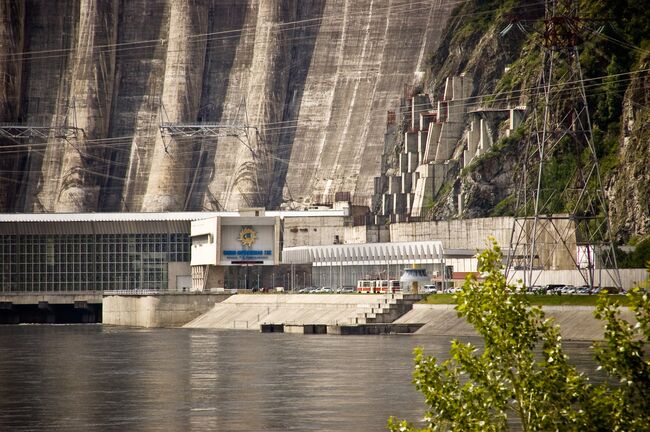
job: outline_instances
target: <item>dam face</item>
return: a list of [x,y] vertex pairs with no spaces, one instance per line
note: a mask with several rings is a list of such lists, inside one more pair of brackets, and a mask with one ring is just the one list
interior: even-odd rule
[[[426,69],[426,60],[436,48],[453,5],[451,1],[388,0],[140,0],[124,2],[22,0],[3,13],[10,22],[0,34],[1,82],[0,123],[45,127],[49,132],[44,136],[0,140],[0,146],[16,146],[2,163],[7,174],[0,178],[1,211],[140,211],[233,210],[245,206],[305,208],[316,203],[332,203],[336,192],[350,192],[353,203],[370,205],[374,177],[379,175],[388,111],[396,108],[406,86],[413,86]],[[219,126],[206,131],[205,125]]]

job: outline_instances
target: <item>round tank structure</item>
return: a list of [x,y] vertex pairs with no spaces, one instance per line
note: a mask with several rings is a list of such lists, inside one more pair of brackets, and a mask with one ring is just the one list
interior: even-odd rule
[[412,293],[416,294],[423,288],[425,284],[431,283],[429,278],[426,273],[426,269],[420,268],[405,268],[404,272],[400,278],[400,285],[402,293]]

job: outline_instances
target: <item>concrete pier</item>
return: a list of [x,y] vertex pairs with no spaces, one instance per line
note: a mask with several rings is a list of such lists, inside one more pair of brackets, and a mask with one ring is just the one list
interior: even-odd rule
[[312,334],[349,335],[369,335],[392,334],[403,334],[414,333],[424,325],[416,323],[410,324],[380,323],[374,324],[329,325],[317,324],[286,325],[282,324],[263,324],[259,327],[262,333],[276,333],[280,332],[287,333]]

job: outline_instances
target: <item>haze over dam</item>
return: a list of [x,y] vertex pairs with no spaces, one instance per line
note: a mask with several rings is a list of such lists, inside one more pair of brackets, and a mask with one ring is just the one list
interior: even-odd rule
[[[146,0],[114,2],[60,0],[48,2],[26,0],[7,7],[5,31],[0,34],[0,55],[2,65],[0,122],[21,126],[43,126],[44,136],[15,139],[1,138],[3,147],[14,146],[2,162],[3,175],[0,179],[0,209],[31,212],[233,210],[241,206],[306,207],[314,203],[332,203],[335,192],[350,192],[354,203],[370,204],[374,177],[379,175],[388,110],[396,109],[407,85],[413,85],[423,75],[427,59],[436,47],[453,5],[443,0],[284,0]],[[204,125],[220,125],[206,134]]]

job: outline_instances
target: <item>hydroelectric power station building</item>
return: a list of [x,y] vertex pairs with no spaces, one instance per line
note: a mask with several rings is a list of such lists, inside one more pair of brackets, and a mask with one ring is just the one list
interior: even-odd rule
[[[305,211],[266,211],[262,209],[244,209],[238,212],[0,214],[0,322],[6,321],[2,316],[24,314],[21,308],[38,307],[38,311],[49,316],[63,308],[87,321],[94,321],[101,312],[102,296],[127,294],[140,296],[162,293],[215,292],[246,289],[250,290],[283,287],[285,291],[294,291],[307,286],[354,287],[359,279],[398,279],[406,267],[416,264],[430,275],[433,283],[450,278],[460,280],[465,273],[476,271],[475,254],[488,235],[494,235],[501,244],[507,242],[512,221],[508,217],[435,222],[397,226],[355,224],[353,212],[347,203],[342,202],[337,208]],[[559,269],[544,272],[548,280],[539,283],[571,283],[579,285],[579,272]],[[641,269],[623,281],[626,289],[643,279],[645,272]],[[607,286],[612,283],[606,280],[601,285]]]
[[[214,287],[247,288],[261,285],[262,280],[247,280],[251,267],[281,265],[281,222],[293,212],[265,212],[261,208],[246,212],[112,213],[48,214],[0,214],[0,293],[43,293],[129,291],[188,291]],[[345,210],[311,212],[297,212],[302,217],[318,217],[345,216]],[[215,269],[210,276],[204,266],[210,264],[219,268],[221,277],[217,278]],[[215,247],[210,256],[201,252],[208,247]],[[202,278],[211,277],[212,285],[208,287]],[[194,288],[191,264],[195,264],[194,275]],[[197,224],[192,238],[192,223]],[[254,276],[262,276],[258,270]]]
[[[282,286],[288,289],[309,285],[332,286],[355,285],[357,279],[365,277],[399,277],[404,266],[411,264],[422,264],[434,276],[444,260],[442,244],[436,241],[400,243],[338,244],[325,244],[317,226],[322,225],[321,231],[327,229],[326,219],[348,217],[347,209],[288,212],[279,212],[250,209],[237,212],[118,213],[42,214],[0,214],[0,293],[45,293],[131,291],[202,291],[213,288],[242,289]],[[284,221],[293,218],[314,219],[312,231],[316,246],[310,244],[284,248]],[[448,256],[448,264],[462,271],[471,271],[470,253],[464,253],[461,261]],[[339,242],[339,234],[325,235],[333,243]],[[342,223],[338,220],[334,223],[342,227]]]
[[[433,275],[444,266],[444,253],[440,242],[384,243],[376,227],[353,226],[348,205],[340,204],[340,208],[308,211],[266,211],[262,209],[249,209],[233,212],[26,214],[0,214],[0,323],[39,322],[95,322],[103,315],[102,306],[104,296],[133,296],[135,302],[149,296],[155,302],[165,298],[165,294],[213,293],[280,288],[285,291],[294,291],[307,286],[355,286],[358,278],[399,278],[404,267],[414,263],[423,264]],[[183,302],[189,309],[196,298],[180,300],[178,295],[174,302]],[[361,244],[340,244],[348,241],[355,241]]]

